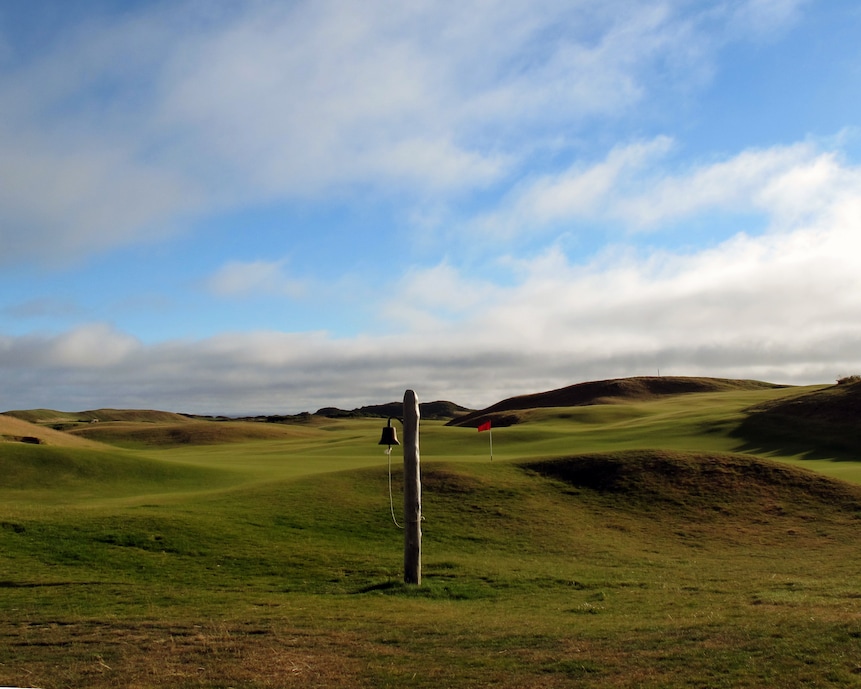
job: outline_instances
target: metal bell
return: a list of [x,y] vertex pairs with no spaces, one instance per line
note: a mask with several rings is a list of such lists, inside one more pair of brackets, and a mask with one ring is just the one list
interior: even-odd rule
[[400,445],[396,433],[396,429],[391,424],[391,419],[389,419],[386,427],[383,426],[381,438],[378,444],[391,446],[394,445]]

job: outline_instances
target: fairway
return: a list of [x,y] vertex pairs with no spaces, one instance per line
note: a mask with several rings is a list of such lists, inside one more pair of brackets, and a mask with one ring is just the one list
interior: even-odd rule
[[[861,686],[861,557],[856,544],[861,518],[861,465],[849,450],[829,451],[817,437],[778,444],[772,436],[742,434],[751,408],[823,389],[818,386],[683,394],[648,400],[526,410],[517,425],[493,428],[493,462],[489,455],[489,434],[430,420],[421,424],[423,491],[423,585],[402,585],[403,534],[391,521],[387,459],[377,442],[385,419],[320,419],[289,425],[180,419],[122,420],[79,426],[43,445],[12,441],[28,429],[16,421],[0,428],[0,464],[4,477],[0,516],[0,686],[67,687],[684,687]],[[398,454],[392,472],[393,504],[399,510],[401,471]]]

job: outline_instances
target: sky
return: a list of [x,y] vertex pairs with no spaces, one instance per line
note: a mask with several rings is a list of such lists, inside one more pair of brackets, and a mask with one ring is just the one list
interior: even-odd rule
[[362,0],[5,0],[0,3],[0,409],[148,408],[202,414],[287,414],[394,401],[413,388],[421,401],[446,400],[477,409],[513,395],[538,392],[589,380],[660,375],[750,378],[784,384],[830,383],[861,371],[861,7],[850,0]]

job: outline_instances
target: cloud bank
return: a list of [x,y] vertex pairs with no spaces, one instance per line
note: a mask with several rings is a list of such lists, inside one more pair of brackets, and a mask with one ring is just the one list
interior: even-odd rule
[[[711,375],[799,383],[825,382],[861,370],[861,172],[839,149],[812,138],[689,156],[683,136],[660,131],[660,107],[684,107],[714,79],[723,50],[744,43],[765,45],[801,19],[802,0],[660,1],[467,0],[456,4],[335,1],[157,3],[76,23],[40,49],[28,52],[8,36],[0,51],[0,261],[6,270],[63,270],[144,246],[164,245],[248,208],[346,208],[342,216],[388,207],[415,240],[385,280],[361,272],[351,225],[318,252],[339,263],[317,276],[289,247],[304,228],[280,223],[258,255],[221,255],[192,279],[199,303],[226,311],[266,298],[283,329],[239,330],[228,317],[215,335],[161,338],[87,314],[95,312],[59,295],[33,295],[2,307],[5,318],[70,313],[76,326],[0,332],[0,408],[148,407],[200,413],[285,413],[396,400],[409,386],[424,400],[443,398],[477,408],[505,397],[591,379],[636,375]],[[353,328],[290,328],[290,305],[340,298],[327,281],[368,296],[370,317]],[[340,297],[344,310],[357,302],[351,293]],[[391,241],[404,228],[379,229]]]
[[[741,231],[715,246],[695,251],[664,250],[648,251],[619,243],[585,263],[574,262],[554,247],[533,258],[498,257],[512,275],[508,285],[473,277],[446,263],[407,272],[386,305],[385,320],[401,325],[389,334],[334,338],[324,333],[261,332],[224,334],[207,339],[146,345],[104,324],[88,325],[60,335],[0,338],[0,353],[7,394],[27,406],[41,406],[60,397],[73,407],[148,405],[199,413],[296,412],[334,405],[347,408],[399,398],[405,388],[414,387],[424,400],[443,398],[477,408],[508,396],[590,379],[634,375],[711,375],[797,383],[826,382],[861,369],[861,181],[858,168],[841,163],[837,156],[808,146],[749,152],[680,174],[657,174],[652,167],[630,197],[617,184],[607,187],[616,201],[605,206],[623,215],[649,197],[657,200],[653,217],[671,218],[709,212],[727,202],[730,209],[754,207],[767,216],[764,232],[754,235]],[[224,282],[234,291],[244,287],[245,270],[278,287],[280,264],[238,267]],[[533,198],[527,190],[514,201]],[[635,233],[643,223],[631,221]]]

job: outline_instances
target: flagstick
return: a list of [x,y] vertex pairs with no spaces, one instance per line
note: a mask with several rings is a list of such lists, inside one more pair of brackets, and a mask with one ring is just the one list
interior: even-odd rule
[[493,454],[492,431],[492,421],[488,420],[478,425],[477,429],[479,433],[486,430],[489,432],[490,454],[490,460],[493,461]]

